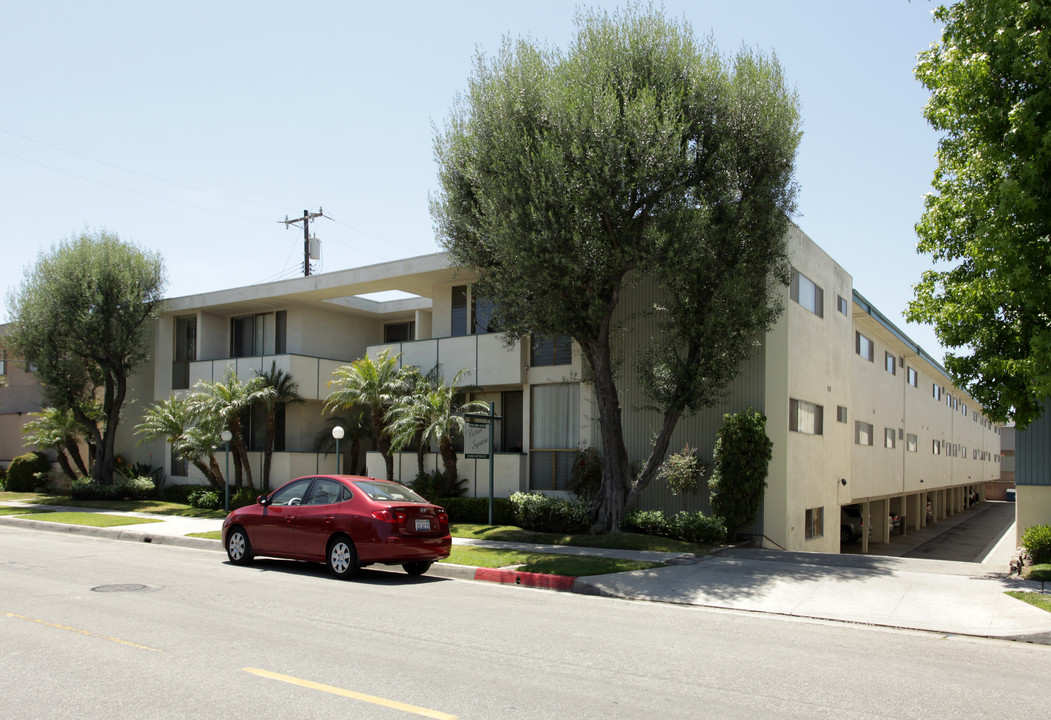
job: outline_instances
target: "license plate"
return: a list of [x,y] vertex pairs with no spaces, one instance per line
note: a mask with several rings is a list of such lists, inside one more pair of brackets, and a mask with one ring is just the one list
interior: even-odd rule
[[415,519],[415,528],[417,532],[429,532],[431,529],[431,521],[428,519]]

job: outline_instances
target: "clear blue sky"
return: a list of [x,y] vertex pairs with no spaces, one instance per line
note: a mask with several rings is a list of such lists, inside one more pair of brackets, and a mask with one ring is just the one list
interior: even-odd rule
[[[573,3],[551,0],[523,2],[271,2],[220,0],[171,2],[9,2],[0,27],[0,233],[0,292],[5,300],[40,251],[83,230],[105,228],[164,255],[171,297],[300,275],[303,233],[277,222],[321,206],[335,221],[317,221],[325,272],[438,251],[428,207],[428,194],[437,186],[432,148],[433,126],[444,123],[456,94],[465,88],[476,50],[495,53],[503,36],[526,36],[565,48],[574,34]],[[912,74],[916,55],[940,37],[925,0],[739,0],[667,1],[662,6],[671,17],[687,19],[699,37],[710,33],[727,53],[746,45],[776,54],[800,97],[805,126],[796,170],[801,189],[796,223],[853,276],[856,288],[936,358],[943,356],[930,328],[907,325],[901,315],[928,260],[916,254],[914,229],[932,176],[937,138],[920,113],[928,95]],[[620,3],[596,2],[589,5],[615,8]]]

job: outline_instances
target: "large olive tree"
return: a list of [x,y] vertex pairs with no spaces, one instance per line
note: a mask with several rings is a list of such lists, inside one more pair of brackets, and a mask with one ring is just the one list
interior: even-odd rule
[[[494,58],[479,57],[468,87],[435,141],[440,187],[431,204],[440,240],[454,262],[478,273],[477,292],[495,300],[508,337],[568,335],[579,344],[595,391],[605,460],[602,489],[592,510],[598,525],[613,529],[659,469],[680,416],[715,403],[781,310],[782,289],[790,277],[785,245],[789,214],[794,208],[794,159],[800,134],[797,97],[787,86],[777,61],[745,49],[730,57],[719,54],[711,40],[698,42],[687,24],[668,21],[661,13],[634,5],[621,13],[581,12],[576,40],[566,52],[508,40]],[[652,405],[662,414],[648,458],[638,476],[633,478],[623,436],[617,370],[610,350],[617,308],[627,284],[638,281],[655,284],[661,299],[653,314],[660,331],[652,337],[627,336],[627,342],[647,343],[646,361],[634,370]]]
[[[149,357],[151,322],[159,311],[166,282],[162,257],[157,253],[144,250],[108,231],[81,234],[61,242],[39,256],[36,264],[25,271],[24,279],[7,300],[14,323],[8,340],[14,352],[35,370],[44,392],[46,404],[61,412],[70,410],[97,451],[91,477],[104,484],[112,481],[115,441],[131,373]],[[103,410],[100,417],[94,408],[99,401]]]

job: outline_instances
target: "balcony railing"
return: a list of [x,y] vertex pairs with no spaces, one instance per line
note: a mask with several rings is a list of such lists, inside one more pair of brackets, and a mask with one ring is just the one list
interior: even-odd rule
[[506,347],[502,334],[483,334],[457,337],[437,338],[370,346],[366,350],[371,358],[388,349],[393,354],[400,354],[402,366],[416,366],[426,373],[436,367],[440,367],[441,377],[450,382],[461,369],[469,371],[461,377],[460,384],[482,386],[519,385],[524,382],[525,360],[519,343]]
[[335,369],[350,362],[293,354],[285,354],[221,359],[189,362],[186,370],[176,367],[187,363],[173,363],[173,389],[177,389],[175,380],[185,378],[185,387],[191,387],[199,380],[213,381],[222,379],[228,368],[233,368],[240,380],[247,380],[259,373],[268,372],[272,364],[276,364],[276,368],[289,373],[298,385],[298,392],[306,399],[325,399],[331,391],[328,384]]

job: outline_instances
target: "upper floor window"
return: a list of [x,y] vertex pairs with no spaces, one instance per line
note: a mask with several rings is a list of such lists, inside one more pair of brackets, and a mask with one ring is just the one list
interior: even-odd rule
[[487,298],[477,297],[470,293],[466,285],[452,287],[451,318],[451,336],[456,337],[472,334],[485,334],[498,331],[495,320],[495,303]]
[[932,389],[932,396],[936,401],[941,399],[942,392],[942,388],[937,384],[933,384]]
[[885,448],[894,449],[896,445],[896,433],[894,428],[885,428]]
[[871,446],[873,445],[873,425],[859,421],[856,421],[855,426],[855,442],[860,445]]
[[837,406],[837,421],[841,423],[847,423],[848,419],[848,412],[846,406]]
[[932,453],[935,455],[940,455],[942,448],[942,444],[940,440],[932,440]]
[[914,387],[914,388],[918,386],[918,373],[914,368],[910,367],[907,370],[907,380],[908,384]]
[[468,335],[468,294],[466,285],[454,286],[452,290],[451,313],[451,336],[456,337]]
[[384,343],[388,343],[407,342],[415,340],[415,322],[413,321],[398,323],[390,323],[384,325]]
[[793,267],[791,278],[790,295],[792,300],[796,302],[819,317],[823,317],[823,289]]
[[907,434],[906,439],[906,450],[909,452],[917,452],[918,443],[918,439],[917,435],[913,434]]
[[572,361],[572,340],[567,336],[539,336],[533,335],[532,340],[530,365],[539,367],[544,366],[569,365]]
[[177,316],[174,320],[172,383],[172,389],[189,389],[189,364],[197,359],[197,318],[195,314],[185,316]]
[[839,312],[845,316],[849,314],[848,307],[848,303],[846,299],[841,296],[837,296],[837,308]]
[[790,399],[790,407],[789,430],[806,434],[823,435],[823,406],[796,399]]
[[287,315],[285,310],[274,313],[264,313],[231,318],[231,357],[252,357],[286,351],[286,339]]
[[893,375],[896,375],[897,361],[896,356],[889,352],[885,352],[885,368],[887,372]]
[[856,332],[856,353],[860,356],[871,362],[874,362],[874,346],[872,341],[859,332]]

